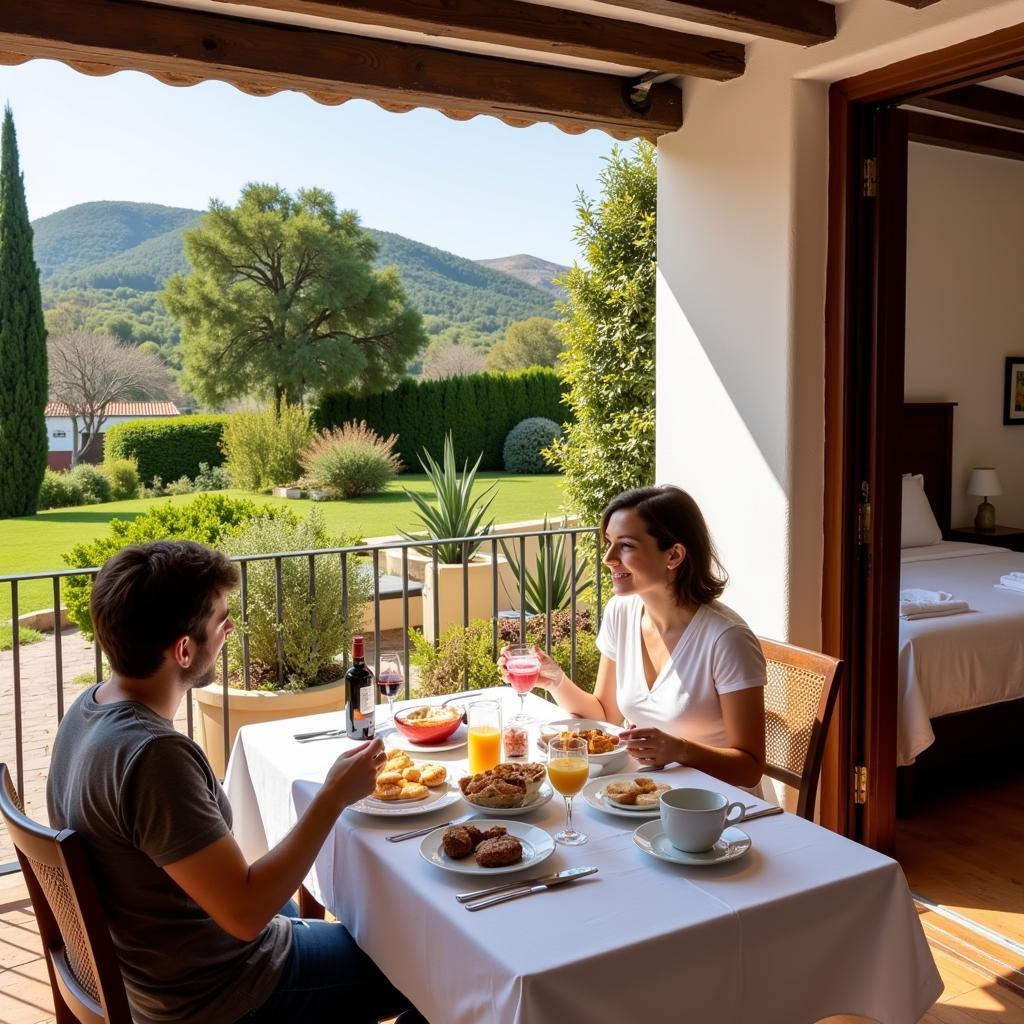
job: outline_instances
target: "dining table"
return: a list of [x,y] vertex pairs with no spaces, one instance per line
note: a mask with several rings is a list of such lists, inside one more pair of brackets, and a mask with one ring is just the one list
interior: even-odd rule
[[[432,1024],[555,1024],[687,1021],[696,1024],[810,1024],[836,1014],[860,1015],[883,1024],[914,1024],[943,990],[901,867],[888,857],[789,812],[757,817],[738,825],[751,839],[744,855],[720,863],[691,865],[660,859],[634,841],[637,820],[606,811],[577,795],[573,809],[574,825],[589,838],[583,846],[557,846],[542,865],[490,877],[442,870],[420,850],[437,844],[440,831],[398,843],[387,840],[396,833],[483,815],[458,797],[446,806],[409,816],[380,816],[346,808],[325,841],[304,884],[313,896],[347,927],[361,947]],[[244,727],[237,734],[224,783],[233,811],[233,832],[250,863],[281,840],[309,804],[334,760],[350,746],[339,712]],[[474,912],[455,899],[459,892],[575,867],[597,867],[590,876]],[[674,788],[710,788],[756,812],[769,806],[759,798],[688,767],[675,765],[648,776]],[[565,823],[565,802],[558,795],[517,819],[552,835]],[[534,759],[540,724],[567,716],[556,705],[532,693],[526,701]],[[453,780],[466,772],[468,751],[463,747],[412,754],[413,760],[444,763]],[[377,706],[377,733],[390,748],[397,739],[385,708]],[[502,695],[509,718],[519,707],[511,689],[487,692]],[[335,729],[341,734],[300,742],[296,734]]]

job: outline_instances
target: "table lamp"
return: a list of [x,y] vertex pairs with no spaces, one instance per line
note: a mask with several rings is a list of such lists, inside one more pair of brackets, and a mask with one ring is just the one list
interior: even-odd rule
[[998,496],[1002,494],[1001,486],[996,470],[992,467],[976,467],[971,472],[967,489],[968,494],[974,496],[982,496],[984,500],[978,507],[977,513],[974,521],[976,529],[980,531],[992,531],[995,527],[995,512],[994,507],[988,500],[988,496]]

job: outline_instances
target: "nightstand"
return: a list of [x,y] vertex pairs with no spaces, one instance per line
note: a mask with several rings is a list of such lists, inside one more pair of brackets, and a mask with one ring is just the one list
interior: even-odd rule
[[1024,552],[1024,528],[997,526],[992,530],[980,531],[973,526],[951,529],[946,535],[945,539],[951,541],[965,542],[1003,547],[1019,552]]

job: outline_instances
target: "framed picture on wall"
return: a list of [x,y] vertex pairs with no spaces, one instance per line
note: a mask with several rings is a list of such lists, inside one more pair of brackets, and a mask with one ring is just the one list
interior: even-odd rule
[[1024,356],[1011,356],[1006,358],[1004,400],[1004,425],[1024,425]]

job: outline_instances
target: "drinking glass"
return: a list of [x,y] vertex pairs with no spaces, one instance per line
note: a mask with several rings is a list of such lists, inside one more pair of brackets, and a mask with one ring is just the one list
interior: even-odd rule
[[381,652],[379,671],[377,680],[380,691],[388,700],[392,724],[394,720],[394,701],[405,679],[403,667],[403,652],[399,650],[387,650]]
[[553,787],[566,798],[566,828],[554,836],[556,842],[565,845],[581,845],[587,842],[587,836],[575,830],[572,824],[572,799],[587,783],[589,772],[589,760],[586,740],[577,737],[555,736],[548,742],[548,777]]
[[516,717],[521,720],[530,720],[525,710],[525,697],[537,685],[540,669],[540,660],[532,645],[516,645],[508,648],[505,656],[504,677],[520,698],[520,708]]
[[495,768],[501,759],[501,705],[499,701],[487,700],[478,700],[467,706],[468,717],[468,769],[472,775]]

